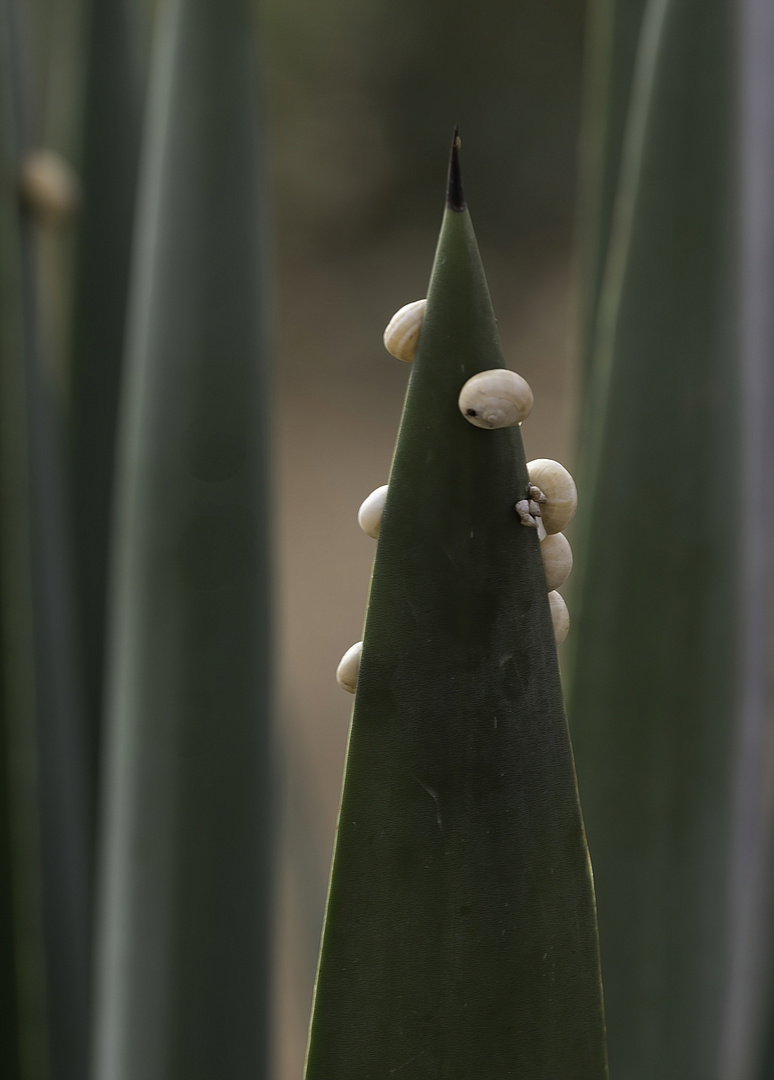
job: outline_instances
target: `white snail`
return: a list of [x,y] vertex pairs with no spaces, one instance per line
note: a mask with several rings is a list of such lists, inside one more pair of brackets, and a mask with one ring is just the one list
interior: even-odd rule
[[358,523],[365,534],[375,539],[378,538],[380,530],[388,486],[382,485],[373,491],[362,503],[358,512]]
[[414,358],[418,340],[424,317],[427,300],[422,299],[410,303],[406,305],[393,315],[384,332],[384,344],[389,353],[402,361],[411,362]]
[[570,544],[562,532],[551,535],[547,535],[540,545],[546,579],[547,591],[552,592],[557,589],[566,581],[571,571],[573,563],[573,557]]
[[548,534],[555,534],[561,532],[571,520],[577,508],[577,491],[572,476],[561,464],[550,459],[536,459],[528,463],[527,468],[530,482],[539,488],[546,498],[546,502],[541,504],[541,514],[544,527]]
[[518,374],[507,369],[493,369],[476,374],[466,382],[459,395],[458,406],[464,418],[476,427],[491,429],[507,427],[521,423],[529,414],[533,406],[534,398],[528,383]]
[[21,195],[28,208],[41,222],[59,224],[69,219],[77,209],[80,202],[80,186],[78,178],[71,166],[57,152],[47,149],[39,149],[29,153],[22,163],[19,176],[19,183]]
[[558,591],[551,591],[548,595],[555,639],[557,645],[560,645],[565,639],[569,630],[570,622],[569,612],[566,603]]
[[336,677],[338,684],[346,691],[354,694],[356,689],[363,645],[363,641],[359,641],[353,645],[345,652],[337,668]]

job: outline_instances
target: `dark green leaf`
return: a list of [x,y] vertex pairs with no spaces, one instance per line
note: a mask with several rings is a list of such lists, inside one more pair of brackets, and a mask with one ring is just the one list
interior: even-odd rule
[[577,571],[581,594],[571,642],[570,716],[597,890],[612,1074],[634,1080],[700,1080],[745,1075],[727,1054],[731,965],[735,932],[732,907],[737,791],[743,512],[733,510],[742,467],[735,252],[734,4],[651,0],[645,13],[630,113],[630,127],[596,341],[585,433]]
[[484,273],[467,210],[446,210],[419,344],[410,381],[375,560],[312,1024],[306,1080],[401,1077],[405,1080],[528,1077],[532,1080],[603,1080],[606,1070],[593,896],[537,534],[520,524],[513,506],[527,491],[526,461],[519,427],[488,431],[471,426],[456,405],[464,381],[481,370],[504,366]]
[[149,95],[130,321],[130,342],[119,446],[119,489],[111,632],[106,791],[97,990],[96,1074],[105,1080],[266,1076],[267,1070],[270,759],[268,729],[269,691],[265,346],[261,180],[252,12],[250,0],[175,0],[162,4]]

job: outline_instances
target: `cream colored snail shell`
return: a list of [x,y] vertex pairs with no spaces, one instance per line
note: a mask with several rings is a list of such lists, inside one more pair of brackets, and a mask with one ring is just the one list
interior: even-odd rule
[[555,639],[557,645],[560,645],[565,639],[569,630],[570,622],[569,612],[566,603],[558,591],[551,591],[548,595]]
[[388,485],[382,485],[376,489],[363,501],[358,512],[358,523],[365,534],[375,539],[379,535],[388,487]]
[[78,208],[80,203],[80,183],[72,167],[56,152],[48,149],[40,149],[30,152],[21,164],[19,179],[20,192],[24,203],[41,223],[59,224],[68,220]]
[[559,463],[550,459],[536,459],[526,464],[530,482],[539,488],[546,497],[546,502],[541,504],[541,513],[544,526],[548,534],[555,534],[561,532],[574,516],[577,506],[577,492],[575,483],[569,472]]
[[551,592],[559,588],[567,579],[572,569],[573,563],[573,557],[570,544],[562,532],[551,535],[547,535],[540,545],[546,579],[547,590]]
[[336,677],[338,684],[349,693],[355,693],[357,685],[363,642],[359,641],[350,647],[343,656],[337,668]]
[[464,418],[476,427],[494,429],[513,426],[522,422],[529,414],[533,406],[534,398],[528,383],[520,375],[507,369],[493,369],[476,374],[465,383],[459,395],[458,406]]
[[406,362],[413,361],[424,317],[427,300],[422,299],[410,303],[406,305],[393,315],[384,332],[384,343],[388,352],[395,357]]

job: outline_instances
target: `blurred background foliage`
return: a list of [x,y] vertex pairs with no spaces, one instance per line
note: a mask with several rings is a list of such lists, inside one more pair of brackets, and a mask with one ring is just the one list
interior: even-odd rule
[[306,253],[324,244],[342,253],[380,242],[396,230],[427,228],[438,201],[429,182],[447,142],[450,123],[458,123],[465,136],[467,183],[474,188],[485,181],[487,194],[478,212],[478,232],[498,237],[500,243],[566,229],[573,214],[580,66],[584,5],[573,0],[486,5],[474,11],[467,3],[336,3],[323,10],[297,0],[264,4],[265,43],[271,98],[275,174],[283,184],[277,207],[279,228]]
[[[537,400],[526,437],[528,457],[551,456],[572,465],[573,254],[586,4],[579,0],[492,0],[476,5],[455,0],[330,0],[265,0],[256,7],[265,76],[261,106],[265,117],[274,349],[273,438],[281,749],[284,781],[277,931],[276,1076],[300,1077],[351,703],[335,684],[334,669],[345,646],[360,637],[373,547],[356,525],[356,510],[365,494],[386,481],[408,370],[384,352],[380,333],[394,309],[425,294],[441,212],[448,142],[455,123],[462,132],[466,188],[508,362],[529,380]],[[31,59],[34,142],[59,151],[83,176],[88,160],[83,129],[92,0],[23,0]],[[37,228],[44,356],[66,414],[77,367],[72,352],[71,298],[78,286],[76,241],[90,210],[85,206],[81,216],[61,226]],[[132,48],[141,81],[146,70],[156,3],[139,0],[129,8],[136,19],[136,41],[118,38],[120,49]]]

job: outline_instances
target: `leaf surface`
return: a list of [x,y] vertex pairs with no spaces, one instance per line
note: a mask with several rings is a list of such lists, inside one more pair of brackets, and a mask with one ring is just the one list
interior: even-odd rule
[[528,1077],[532,1080],[601,1080],[606,1071],[593,895],[537,533],[521,525],[513,506],[527,491],[526,461],[519,427],[489,431],[470,426],[456,406],[463,383],[478,371],[505,366],[470,217],[452,183],[452,206],[445,212],[419,343],[408,388],[373,572],[310,1038],[306,1080],[402,1077],[406,1080]]

